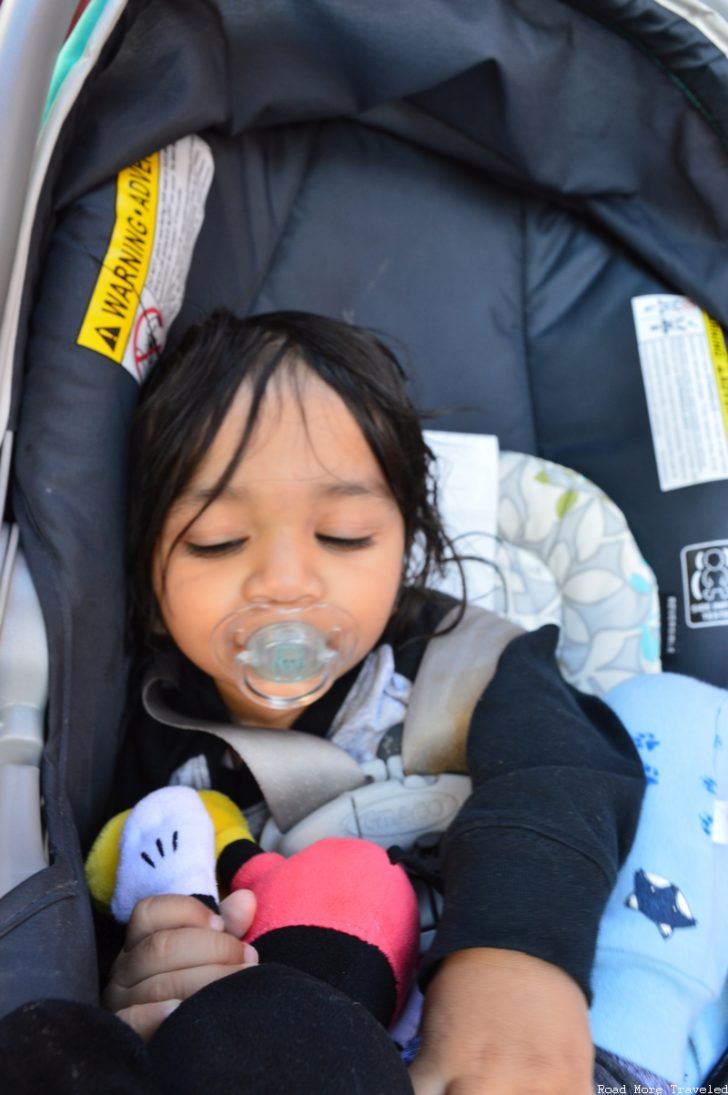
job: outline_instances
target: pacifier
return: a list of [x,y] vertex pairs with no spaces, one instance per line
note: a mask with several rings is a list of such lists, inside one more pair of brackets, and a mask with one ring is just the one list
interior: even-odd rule
[[344,610],[323,602],[298,608],[258,602],[227,615],[214,630],[210,639],[213,653],[228,678],[234,682],[243,694],[261,704],[278,710],[311,703],[326,691],[354,651],[357,635],[355,620]]

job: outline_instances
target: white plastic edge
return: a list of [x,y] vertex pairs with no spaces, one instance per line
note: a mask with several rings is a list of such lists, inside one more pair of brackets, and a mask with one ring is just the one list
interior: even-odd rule
[[82,55],[69,71],[50,110],[37,142],[16,249],[0,331],[0,380],[0,434],[5,432],[9,417],[13,376],[12,362],[14,358],[23,287],[33,225],[41,189],[60,130],[80,92],[86,79],[99,58],[102,49],[112,32],[127,4],[127,0],[109,0],[90,34]]
[[7,608],[7,604],[11,585],[15,559],[17,552],[19,537],[18,526],[5,523],[0,528],[0,633]]
[[[5,507],[8,491],[10,476],[11,461],[14,441],[14,434],[8,429],[0,442],[0,515],[5,513]],[[4,605],[0,595],[0,620],[2,620]]]
[[717,0],[715,4],[710,6],[700,0],[654,0],[655,3],[690,23],[697,29],[723,53],[728,57],[728,2]]
[[45,867],[48,863],[42,828],[41,813],[40,773],[37,767],[28,765],[0,764],[0,897]]
[[48,688],[48,655],[46,634],[40,607],[23,555],[18,549],[17,527],[3,525],[0,533],[0,897],[47,865],[41,806],[40,767],[44,741],[44,722]]
[[49,676],[47,638],[41,609],[25,559],[11,533],[3,563],[2,586],[8,583],[0,629],[0,763],[40,765],[44,741],[44,725]]

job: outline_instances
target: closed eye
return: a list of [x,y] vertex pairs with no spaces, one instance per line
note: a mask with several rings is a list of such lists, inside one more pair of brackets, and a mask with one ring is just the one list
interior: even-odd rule
[[364,549],[373,545],[374,541],[373,536],[366,536],[353,538],[339,537],[322,534],[317,534],[317,538],[320,543],[335,550],[346,551],[354,551]]
[[242,548],[246,542],[244,538],[209,544],[198,544],[187,541],[184,546],[187,553],[196,557],[210,558],[223,556],[234,553]]

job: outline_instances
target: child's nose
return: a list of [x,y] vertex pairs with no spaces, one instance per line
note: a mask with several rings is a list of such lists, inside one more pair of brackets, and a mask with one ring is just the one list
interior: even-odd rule
[[306,603],[322,599],[324,592],[324,584],[311,552],[294,537],[285,536],[261,543],[245,580],[243,593],[247,601],[268,601],[284,604]]

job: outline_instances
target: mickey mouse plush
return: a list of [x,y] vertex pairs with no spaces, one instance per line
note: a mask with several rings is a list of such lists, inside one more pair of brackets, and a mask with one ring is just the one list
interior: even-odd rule
[[312,974],[366,1006],[386,1027],[394,1020],[412,987],[419,937],[418,901],[403,868],[391,863],[383,848],[362,839],[324,838],[287,859],[277,853],[265,852],[254,842],[244,816],[230,799],[218,792],[168,786],[146,796],[134,808],[110,819],[97,838],[86,861],[87,884],[97,905],[125,924],[139,899],[162,893],[194,894],[216,911],[220,884],[226,890],[251,889],[257,897],[257,912],[244,940],[256,946],[261,962],[275,961]]

